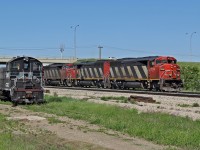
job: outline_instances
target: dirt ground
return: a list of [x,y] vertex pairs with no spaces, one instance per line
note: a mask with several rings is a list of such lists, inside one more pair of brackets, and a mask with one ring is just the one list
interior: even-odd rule
[[[92,125],[84,121],[76,120],[71,119],[67,117],[60,117],[53,115],[42,113],[38,113],[27,110],[24,109],[19,106],[17,107],[11,107],[10,105],[6,105],[0,104],[0,113],[1,113],[8,116],[7,119],[19,120],[22,123],[30,128],[30,130],[37,130],[39,129],[49,131],[53,133],[58,137],[69,141],[76,142],[82,142],[94,145],[91,149],[101,149],[128,150],[159,150],[166,149],[166,147],[154,144],[150,142],[145,141],[145,140],[132,137],[131,137],[127,135],[123,135],[118,132],[117,132],[100,127],[101,126]],[[48,120],[49,117],[54,117],[59,120],[63,122],[61,123],[50,123]]]

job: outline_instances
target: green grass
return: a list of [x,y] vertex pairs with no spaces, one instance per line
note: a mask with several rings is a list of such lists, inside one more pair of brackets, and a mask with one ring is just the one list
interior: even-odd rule
[[[38,106],[36,105],[30,106],[26,106],[29,110],[44,112],[58,115],[59,116],[67,116],[76,119],[86,120],[92,124],[96,124],[101,125],[107,128],[129,134],[131,136],[135,136],[146,139],[150,141],[154,141],[155,143],[167,145],[176,146],[188,149],[200,149],[200,121],[193,121],[188,118],[184,118],[170,115],[166,114],[152,113],[139,113],[133,109],[125,109],[114,106],[91,103],[86,101],[80,101],[69,98],[62,97],[62,102],[52,102],[45,105]],[[45,98],[48,102],[49,96]]]
[[116,101],[127,103],[128,99],[127,97],[122,96],[118,97],[110,96],[104,96],[100,98],[102,99],[101,100],[107,101],[110,100],[118,100]]
[[54,117],[48,117],[47,119],[50,124],[64,123],[66,122],[64,121],[62,121]]
[[0,99],[0,104],[9,105],[12,103],[9,101],[1,101]]

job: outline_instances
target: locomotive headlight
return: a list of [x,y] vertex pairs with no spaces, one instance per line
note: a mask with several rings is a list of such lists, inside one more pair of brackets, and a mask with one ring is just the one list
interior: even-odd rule
[[5,87],[9,87],[9,83],[5,83]]
[[161,68],[160,71],[164,71],[164,68]]

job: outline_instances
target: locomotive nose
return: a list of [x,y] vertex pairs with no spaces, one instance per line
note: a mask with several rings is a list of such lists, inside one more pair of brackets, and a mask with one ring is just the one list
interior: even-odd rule
[[169,79],[176,79],[180,78],[180,68],[175,64],[164,64],[160,69],[160,74],[162,78]]

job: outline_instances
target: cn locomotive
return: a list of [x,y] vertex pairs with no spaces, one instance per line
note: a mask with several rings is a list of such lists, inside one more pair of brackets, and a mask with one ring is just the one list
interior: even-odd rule
[[125,58],[114,60],[98,60],[94,62],[88,62],[73,64],[53,64],[44,67],[44,79],[46,85],[53,85],[76,86],[89,87],[93,86],[105,88],[131,89],[139,88],[152,90],[163,91],[180,91],[183,85],[181,78],[180,66],[177,64],[177,60],[173,57],[167,56],[149,56],[147,57],[129,58]]
[[44,94],[43,83],[43,67],[42,63],[38,60],[34,58],[30,57],[24,57],[15,57],[11,60],[6,63],[6,67],[1,67],[0,70],[0,95],[2,100],[2,98],[10,100],[16,105],[19,103],[43,103],[44,101],[43,92]]

